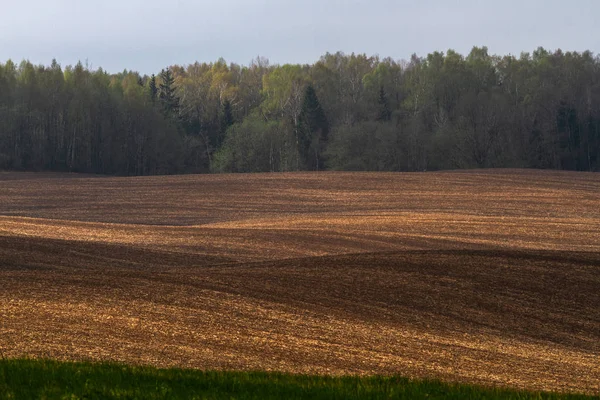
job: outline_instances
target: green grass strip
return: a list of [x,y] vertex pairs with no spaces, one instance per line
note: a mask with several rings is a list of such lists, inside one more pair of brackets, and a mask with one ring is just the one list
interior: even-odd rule
[[328,377],[259,372],[208,372],[196,370],[170,369],[158,369],[150,367],[138,367],[115,364],[73,363],[44,360],[0,360],[0,399],[175,399],[380,399],[585,399],[594,398],[589,396],[517,391],[458,384],[450,384],[426,380],[411,380],[399,377]]

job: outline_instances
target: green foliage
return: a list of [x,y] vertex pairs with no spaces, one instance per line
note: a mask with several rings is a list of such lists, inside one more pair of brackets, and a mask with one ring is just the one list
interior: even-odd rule
[[48,68],[25,62],[16,70],[11,62],[0,68],[0,85],[5,84],[8,88],[0,98],[0,168],[13,169],[48,170],[136,175],[179,172],[182,168],[177,159],[179,148],[179,140],[174,130],[161,114],[156,112],[144,89],[139,84],[139,75],[132,73],[110,76],[101,70],[91,71],[80,63],[74,67],[68,67],[63,71],[60,65],[54,61]]
[[243,122],[233,125],[229,128],[223,145],[213,158],[213,170],[217,172],[271,172],[288,170],[292,162],[290,147],[291,139],[286,133],[284,124],[274,121],[267,121],[258,114],[251,114]]
[[176,117],[179,110],[179,100],[175,94],[174,78],[169,68],[162,70],[160,75],[161,81],[159,88],[158,95],[164,111],[167,116]]
[[586,399],[591,397],[580,395],[565,395],[519,391],[453,384],[424,380],[411,380],[399,377],[325,377],[259,372],[205,372],[196,370],[158,369],[147,367],[135,367],[113,364],[68,363],[51,361],[15,360],[0,360],[0,396],[4,399],[211,399],[399,399],[534,399],[544,400],[565,399]]
[[386,122],[367,121],[350,126],[346,125],[337,127],[332,131],[328,153],[328,161],[327,165],[330,169],[337,170],[362,171],[398,171],[405,170],[404,164],[406,157],[403,151],[405,139],[402,134],[402,129],[394,124]]
[[229,99],[226,99],[223,104],[222,109],[220,120],[220,134],[218,144],[218,146],[221,146],[223,138],[224,138],[227,131],[234,123],[234,119],[233,114],[232,105]]
[[151,99],[154,103],[156,101],[158,94],[158,88],[156,82],[156,78],[154,74],[153,74],[149,80],[148,87],[148,91]]
[[390,109],[389,103],[383,86],[380,87],[378,102],[378,114],[376,120],[379,121],[390,121],[392,113]]
[[261,109],[264,114],[272,118],[276,118],[287,119],[297,125],[297,119],[301,109],[302,101],[303,91],[307,83],[307,76],[300,65],[287,65],[275,68],[267,74],[263,75],[263,101],[261,105]]
[[320,170],[324,169],[324,161],[323,153],[327,143],[329,131],[329,125],[325,113],[320,104],[315,91],[312,85],[308,85],[305,90],[302,105],[298,119],[297,128],[297,135],[298,153],[305,167],[310,170]]
[[[50,66],[37,66],[28,62],[0,64],[0,169],[69,171],[127,175],[213,171],[320,170],[324,168],[422,171],[451,168],[524,167],[600,171],[600,58],[589,52],[548,51],[542,48],[518,57],[490,55],[486,47],[474,47],[466,57],[450,49],[401,62],[358,54],[325,54],[316,64],[271,66],[259,57],[246,67],[222,61],[171,67],[148,78],[127,70],[113,75],[78,64],[63,69],[54,59]],[[251,133],[251,138],[226,133],[236,125]],[[261,123],[268,126],[263,134],[256,132]]]

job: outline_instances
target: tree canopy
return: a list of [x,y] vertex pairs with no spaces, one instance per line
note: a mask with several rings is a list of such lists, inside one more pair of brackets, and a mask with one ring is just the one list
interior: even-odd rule
[[188,173],[314,170],[364,170],[409,171],[464,168],[518,167],[600,171],[600,58],[589,52],[548,51],[542,48],[517,56],[490,55],[486,47],[475,47],[465,56],[451,50],[401,61],[358,54],[328,53],[312,65],[270,65],[265,58],[257,58],[248,67],[222,61],[181,66],[173,65],[150,77],[126,70],[115,75],[79,64],[62,68],[55,59],[49,66],[35,65],[27,61],[0,63],[0,169],[69,171],[127,175]]

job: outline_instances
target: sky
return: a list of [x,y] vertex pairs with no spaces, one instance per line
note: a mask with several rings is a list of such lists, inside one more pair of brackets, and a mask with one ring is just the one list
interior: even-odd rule
[[425,57],[429,52],[453,49],[466,55],[473,46],[487,46],[492,54],[519,54],[523,51],[531,52],[540,46],[550,49],[600,52],[600,1],[596,0],[328,0],[98,0],[0,0],[0,62],[28,60],[36,64],[50,64],[54,57],[63,66],[87,61],[90,67],[116,72],[126,69],[152,74],[169,65],[216,61],[221,57],[228,61],[247,65],[258,56],[269,58],[271,64],[298,63],[313,63],[327,52],[363,53],[408,60],[413,53]]

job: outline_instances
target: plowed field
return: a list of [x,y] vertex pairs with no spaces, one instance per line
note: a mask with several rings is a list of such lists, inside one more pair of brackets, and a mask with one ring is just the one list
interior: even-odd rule
[[209,369],[260,370],[326,374],[392,374],[532,389],[600,393],[600,174],[535,171],[503,170],[408,174],[366,173],[275,174],[116,178],[53,174],[0,173],[0,357],[49,357],[62,360],[109,360],[129,363]]

